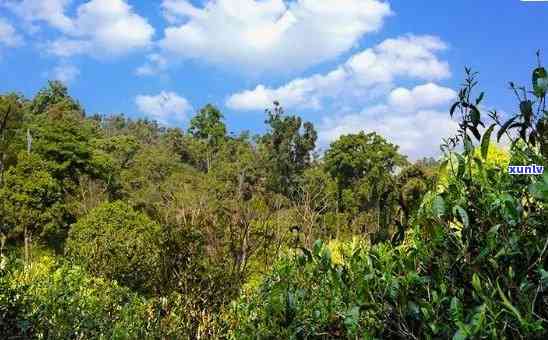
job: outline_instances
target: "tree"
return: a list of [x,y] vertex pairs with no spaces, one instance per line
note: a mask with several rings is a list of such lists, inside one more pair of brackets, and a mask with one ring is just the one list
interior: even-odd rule
[[223,121],[223,115],[214,105],[209,104],[200,110],[198,114],[191,119],[190,125],[188,131],[193,137],[202,141],[205,147],[206,160],[206,167],[205,165],[206,172],[209,172],[211,166],[212,158],[218,150],[218,147],[223,143],[226,138],[226,127]]
[[71,97],[68,92],[68,88],[62,83],[58,81],[49,81],[47,87],[40,90],[33,100],[30,103],[30,111],[34,114],[40,114],[44,113],[51,114],[60,114],[71,112],[75,112],[83,116],[84,114],[83,110],[78,102]]
[[318,165],[310,168],[305,171],[299,184],[296,202],[296,208],[298,212],[299,226],[302,231],[305,246],[311,246],[314,240],[329,237],[328,231],[321,229],[333,226],[326,226],[320,219],[321,216],[328,212],[335,210],[337,189],[335,181],[324,171],[323,167]]
[[268,119],[264,122],[270,126],[270,131],[265,134],[261,140],[266,153],[266,163],[269,174],[267,179],[270,190],[280,193],[290,197],[296,189],[297,182],[299,177],[307,167],[309,167],[312,161],[312,153],[314,149],[317,138],[317,134],[312,123],[308,122],[302,123],[302,119],[297,116],[285,116],[284,110],[278,102],[274,102],[274,108],[266,111]]
[[417,211],[422,201],[423,196],[431,189],[435,179],[435,175],[429,173],[432,169],[427,165],[432,163],[417,162],[417,163],[404,168],[395,178],[395,192],[397,192],[397,202],[399,210],[399,216],[396,216],[395,222],[397,229],[392,238],[393,242],[397,243],[403,240],[405,231],[409,225],[410,219]]
[[9,164],[14,162],[16,153],[14,149],[14,145],[13,141],[17,133],[22,128],[24,116],[23,111],[24,102],[21,97],[15,94],[9,94],[7,95],[0,96],[0,186],[3,182],[3,175],[5,170]]
[[77,182],[78,175],[85,174],[91,175],[99,178],[102,176],[101,169],[94,168],[92,159],[93,153],[92,140],[98,136],[96,128],[92,122],[76,115],[66,114],[54,118],[43,114],[34,117],[32,121],[28,126],[28,130],[32,138],[32,147],[31,151],[38,154],[45,160],[51,163],[51,166],[54,176],[60,180],[65,179],[69,179],[73,182]]
[[35,154],[20,153],[16,166],[10,168],[5,175],[5,183],[0,189],[0,224],[1,232],[13,236],[24,236],[26,260],[28,260],[29,249],[33,234],[45,240],[58,237],[64,230],[65,222],[63,221],[65,209],[61,187],[56,179],[52,177],[49,164]]
[[213,163],[213,168],[210,174],[224,184],[222,190],[228,194],[233,196],[240,200],[249,200],[255,192],[261,191],[264,187],[260,181],[262,177],[260,162],[256,162],[260,155],[254,147],[247,133],[243,133],[240,136],[227,138],[225,142],[220,147],[216,158]]
[[377,213],[377,222],[378,230],[383,232],[388,223],[390,210],[387,203],[393,198],[389,195],[393,192],[393,173],[397,167],[406,164],[406,158],[398,153],[398,147],[388,142],[382,137],[373,132],[367,134],[361,132],[357,134],[351,134],[343,136],[331,145],[325,156],[326,171],[336,180],[338,188],[338,201],[339,209],[343,210],[346,208],[342,202],[343,191],[349,188],[351,192],[361,191],[361,195],[366,197],[358,203],[363,210],[375,206]]
[[126,203],[118,201],[113,203],[105,203],[93,210],[86,216],[73,225],[68,237],[65,251],[68,257],[78,263],[83,265],[94,275],[106,276],[134,289],[144,292],[152,292],[161,278],[162,250],[160,244],[161,230],[160,226],[145,215],[136,211]]

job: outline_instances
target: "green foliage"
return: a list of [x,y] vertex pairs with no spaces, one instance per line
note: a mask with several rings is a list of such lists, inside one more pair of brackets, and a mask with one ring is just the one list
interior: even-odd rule
[[[396,179],[394,175],[396,168],[406,165],[406,158],[398,153],[398,147],[388,142],[382,137],[373,132],[368,134],[361,133],[341,136],[339,140],[332,143],[325,156],[324,162],[326,170],[336,182],[338,187],[338,209],[356,214],[367,211],[375,214],[375,229],[369,230],[374,240],[386,240],[389,236],[389,229],[397,214],[398,198],[397,191],[402,188],[396,186]],[[399,221],[399,234],[403,233],[404,225]],[[399,204],[404,204],[401,198]]]
[[73,225],[70,231],[66,246],[66,253],[69,258],[88,269],[94,275],[103,276],[117,281],[126,286],[145,292],[150,292],[157,288],[160,280],[162,251],[159,240],[160,226],[151,220],[147,216],[135,211],[125,203],[119,201],[112,203],[105,203],[93,210]]
[[[520,112],[503,120],[496,112],[482,113],[484,93],[476,94],[477,74],[466,68],[466,81],[449,113],[460,121],[457,135],[443,142],[441,160],[425,159],[410,165],[397,147],[375,133],[346,135],[333,143],[322,159],[315,156],[316,130],[297,116],[286,116],[278,102],[267,114],[265,135],[227,135],[222,113],[212,105],[205,106],[192,120],[187,133],[145,119],[133,120],[120,115],[87,117],[62,84],[53,81],[31,100],[12,94],[0,96],[0,338],[231,339],[299,339],[360,338],[421,339],[546,338],[548,334],[548,213],[548,176],[512,176],[506,172],[507,165],[546,165],[548,145],[546,101],[547,74],[540,62],[533,72],[531,90],[511,84]],[[495,144],[495,137],[509,140],[508,152]]]
[[[467,80],[450,114],[461,113],[459,134],[443,145],[448,172],[443,184],[427,193],[411,215],[411,227],[400,246],[385,244],[351,246],[344,254],[342,261],[333,262],[331,252],[318,241],[311,250],[305,248],[278,262],[272,272],[254,292],[243,296],[233,304],[228,320],[233,338],[360,338],[451,338],[455,339],[484,338],[544,338],[548,335],[546,285],[548,239],[546,238],[548,217],[545,207],[547,197],[547,176],[510,176],[504,168],[508,157],[494,160],[489,140],[494,128],[488,128],[482,137],[479,127],[484,119],[478,106],[483,98],[482,93],[472,102],[476,75],[467,69]],[[522,113],[514,119],[521,125],[506,127],[494,120],[502,130],[518,128],[518,138],[511,141],[510,164],[532,164],[540,161],[540,149],[536,147],[529,103],[522,103]],[[359,159],[341,156],[343,152],[326,156],[328,168],[345,180],[358,177]],[[424,174],[412,167],[401,172],[402,200],[425,189],[413,179],[425,180]],[[458,142],[465,144],[463,152],[453,151]],[[474,139],[481,143],[479,147],[474,146]]]
[[404,164],[405,158],[397,153],[398,147],[391,144],[382,137],[373,132],[368,134],[362,132],[358,134],[341,136],[336,142],[332,143],[325,156],[325,163],[327,170],[342,188],[347,188],[361,179],[366,177],[374,181],[385,178],[393,172],[396,166],[400,166]]
[[317,138],[317,133],[311,123],[307,122],[303,123],[300,117],[296,116],[286,116],[283,109],[278,102],[274,102],[274,108],[266,111],[268,116],[266,122],[270,127],[270,131],[263,136],[261,141],[265,149],[266,163],[269,170],[267,178],[269,190],[286,195],[293,195],[299,177],[302,173],[310,164],[312,160],[312,153],[314,149]]
[[0,95],[0,184],[2,183],[4,170],[15,163],[17,152],[14,141],[18,131],[22,126],[24,122],[23,108],[25,104],[23,98],[15,94]]
[[50,257],[43,257],[24,270],[12,264],[1,272],[0,281],[0,338],[81,339],[108,339],[167,338],[171,339],[188,338],[192,336],[192,329],[197,326],[192,324],[192,319],[187,318],[184,300],[180,295],[171,295],[169,301],[165,298],[145,299],[128,289],[108,280],[91,276],[80,267],[57,262]]
[[194,117],[191,120],[188,132],[199,142],[196,146],[205,154],[204,165],[204,169],[207,173],[211,168],[211,163],[220,146],[226,138],[226,127],[223,121],[223,115],[215,106],[208,104]]
[[196,138],[204,140],[211,145],[219,145],[226,136],[226,126],[222,120],[224,119],[223,114],[214,106],[209,104],[200,110],[198,114],[191,119],[191,120],[188,132]]
[[63,115],[67,113],[71,113],[84,114],[79,104],[73,99],[69,95],[67,87],[58,81],[49,81],[47,87],[39,91],[35,98],[30,103],[29,109],[32,114],[46,114]]
[[0,225],[2,233],[21,235],[26,229],[31,234],[39,235],[45,238],[63,232],[64,225],[62,220],[65,214],[61,187],[57,180],[51,176],[51,169],[48,162],[46,162],[37,155],[21,153],[16,166],[9,168],[4,177],[4,182],[0,189]]
[[45,115],[41,115],[34,118],[32,123],[28,127],[32,140],[31,151],[38,154],[44,159],[50,162],[53,174],[60,180],[67,179],[75,182],[78,175],[85,174],[95,175],[99,177],[105,174],[100,169],[95,168],[92,159],[93,154],[91,142],[96,133],[92,124],[77,116],[69,115],[53,118]]

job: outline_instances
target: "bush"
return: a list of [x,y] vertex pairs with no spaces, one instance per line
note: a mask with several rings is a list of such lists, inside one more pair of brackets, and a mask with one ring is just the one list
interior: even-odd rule
[[106,203],[96,208],[74,225],[70,231],[66,246],[66,253],[69,258],[82,265],[94,275],[103,276],[116,280],[122,284],[142,292],[152,292],[161,280],[162,269],[161,264],[162,254],[160,241],[161,231],[160,226],[145,215],[135,211],[127,204],[119,201],[114,203]]
[[83,268],[65,263],[59,263],[52,257],[44,256],[25,269],[12,265],[0,273],[0,338],[78,339],[125,339],[190,338],[188,321],[178,297],[146,299],[127,288],[105,279],[91,276]]

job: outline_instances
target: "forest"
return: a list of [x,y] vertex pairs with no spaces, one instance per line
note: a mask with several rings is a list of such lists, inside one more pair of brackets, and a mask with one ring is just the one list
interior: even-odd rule
[[508,95],[516,98],[515,113],[503,115],[484,106],[479,74],[466,68],[456,102],[446,110],[459,124],[459,132],[441,141],[441,157],[411,162],[394,144],[375,132],[343,135],[322,152],[318,152],[316,127],[283,109],[283,103],[274,102],[265,112],[266,134],[229,133],[222,112],[211,104],[200,109],[185,129],[167,127],[150,120],[88,114],[61,82],[51,81],[31,99],[13,92],[0,95],[0,339],[507,339],[547,339],[548,331],[548,175],[509,175],[508,165],[546,165],[548,157],[547,71],[540,65],[532,71],[530,84],[510,84]]

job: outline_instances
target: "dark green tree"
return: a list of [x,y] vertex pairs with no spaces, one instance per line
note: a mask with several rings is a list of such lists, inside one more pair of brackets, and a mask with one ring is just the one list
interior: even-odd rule
[[267,116],[265,123],[269,125],[270,129],[261,139],[265,151],[266,161],[268,172],[267,180],[269,189],[287,196],[295,194],[296,187],[299,177],[307,167],[309,167],[313,159],[313,152],[317,138],[317,134],[312,123],[308,122],[303,123],[301,118],[297,116],[286,116],[282,107],[278,102],[274,102],[274,108],[266,110]]
[[390,218],[392,195],[394,191],[393,174],[397,167],[406,165],[406,158],[398,153],[398,147],[388,142],[381,136],[373,132],[367,134],[361,132],[357,134],[351,134],[343,136],[331,145],[325,156],[326,171],[336,180],[338,188],[338,205],[340,210],[347,208],[348,202],[343,203],[343,191],[348,190],[351,195],[364,197],[355,203],[363,210],[373,208],[377,210],[378,231],[385,232]]
[[29,154],[23,152],[19,154],[17,165],[12,167],[6,172],[3,185],[0,189],[0,232],[16,238],[25,238],[25,253],[28,259],[29,245],[34,235],[45,241],[53,241],[66,232],[65,209],[62,190],[60,184],[51,174],[51,170],[48,163],[35,154]]
[[0,185],[2,185],[4,171],[9,165],[14,163],[16,156],[16,150],[14,140],[18,132],[21,132],[24,121],[24,99],[15,94],[0,95]]

